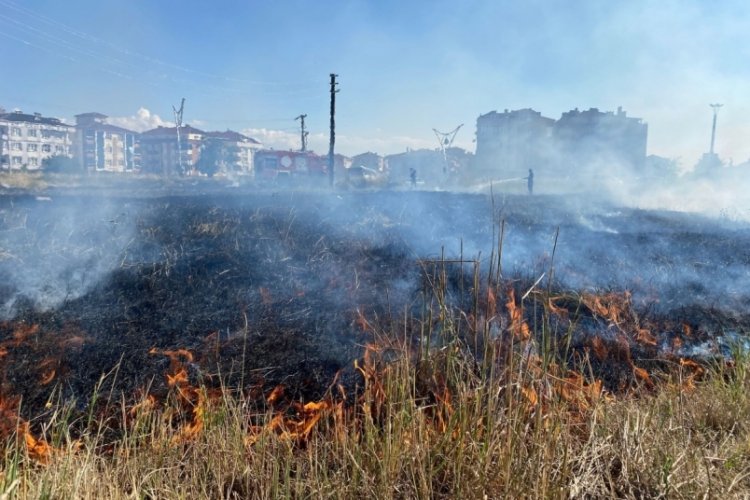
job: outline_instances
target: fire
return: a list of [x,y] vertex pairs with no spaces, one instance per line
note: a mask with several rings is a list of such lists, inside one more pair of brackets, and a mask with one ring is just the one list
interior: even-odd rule
[[696,388],[695,382],[701,378],[705,373],[705,368],[693,360],[681,358],[679,361],[680,368],[685,372],[685,375],[681,382],[682,388],[687,391],[692,391]]
[[493,287],[489,287],[487,291],[487,298],[486,317],[491,318],[495,316],[497,311],[497,300],[495,292]]
[[510,317],[510,332],[516,337],[521,340],[529,340],[531,336],[529,327],[523,318],[523,314],[522,309],[518,306],[516,304],[515,292],[513,288],[508,288],[508,298],[506,304],[506,308]]
[[591,339],[591,345],[593,349],[594,354],[599,361],[603,361],[608,355],[608,350],[600,336],[596,336]]
[[283,384],[278,384],[272,391],[266,399],[267,404],[272,405],[281,399],[284,393],[286,388]]
[[42,464],[48,464],[54,450],[44,439],[36,439],[29,431],[29,427],[28,423],[24,423],[21,427],[29,457],[37,461]]
[[582,374],[576,371],[569,371],[566,377],[559,380],[555,387],[556,391],[563,400],[571,404],[573,408],[580,412],[588,411],[603,395],[603,390],[602,381],[598,379],[591,383],[587,383]]
[[636,341],[643,344],[652,346],[656,346],[657,344],[656,338],[652,335],[650,331],[641,328],[637,330],[636,337]]
[[629,310],[631,302],[631,295],[627,292],[622,293],[608,293],[603,295],[585,294],[582,297],[583,304],[593,313],[606,319],[615,324],[620,324],[624,319],[625,313]]
[[15,348],[23,344],[31,337],[35,335],[39,332],[40,328],[38,324],[29,325],[21,324],[17,326],[12,335],[12,344]]
[[548,301],[548,305],[550,312],[559,316],[564,317],[568,317],[568,312],[566,309],[559,307],[554,302],[562,297],[549,297]]
[[166,355],[170,361],[170,370],[165,375],[167,386],[176,390],[179,397],[178,402],[182,411],[187,412],[190,416],[188,421],[182,424],[178,432],[172,439],[173,444],[183,443],[193,440],[200,435],[204,427],[204,420],[207,401],[205,392],[190,384],[188,373],[185,363],[193,362],[194,358],[193,353],[186,349],[168,350],[161,350],[153,348],[148,352],[153,355]]
[[180,368],[177,373],[171,374],[166,374],[167,384],[170,387],[178,387],[188,383],[188,377],[187,372],[184,368]]

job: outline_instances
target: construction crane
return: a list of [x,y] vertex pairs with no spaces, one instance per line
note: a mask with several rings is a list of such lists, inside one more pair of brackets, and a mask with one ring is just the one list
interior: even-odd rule
[[446,133],[438,131],[437,129],[433,128],[433,130],[438,140],[440,145],[440,149],[444,160],[443,172],[447,174],[448,168],[447,150],[452,147],[453,143],[458,132],[464,124],[461,124],[451,131]]
[[178,110],[173,106],[174,117],[176,128],[177,142],[178,162],[179,170],[181,175],[185,173],[182,163],[181,148],[180,128],[182,127],[185,99],[183,96],[181,103],[179,110]]

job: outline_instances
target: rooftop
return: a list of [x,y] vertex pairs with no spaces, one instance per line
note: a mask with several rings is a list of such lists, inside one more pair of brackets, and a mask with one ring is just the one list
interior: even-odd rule
[[15,112],[0,114],[0,120],[11,122],[24,122],[35,123],[65,127],[69,127],[71,126],[63,123],[58,119],[50,117],[43,117],[40,113],[28,114],[19,111],[13,111]]

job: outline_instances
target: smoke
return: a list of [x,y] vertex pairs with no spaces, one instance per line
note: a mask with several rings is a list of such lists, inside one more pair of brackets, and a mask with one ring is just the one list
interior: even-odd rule
[[0,231],[3,236],[0,245],[0,275],[4,284],[0,289],[0,317],[9,317],[19,312],[19,305],[42,310],[55,309],[66,301],[77,299],[90,291],[104,277],[121,264],[123,253],[133,238],[137,217],[131,204],[111,203],[104,199],[97,200],[95,208],[87,202],[61,197],[48,200],[20,200],[6,199],[1,208]]
[[[335,152],[351,156],[369,151],[384,155],[402,152],[409,149],[436,148],[435,140],[414,137],[406,135],[387,135],[381,130],[375,130],[371,136],[362,136],[345,132],[336,134]],[[260,141],[266,147],[279,150],[295,150],[300,148],[300,131],[283,130],[264,128],[244,128],[241,133]],[[327,133],[318,132],[308,134],[308,149],[321,153],[327,152],[329,145],[329,137]]]

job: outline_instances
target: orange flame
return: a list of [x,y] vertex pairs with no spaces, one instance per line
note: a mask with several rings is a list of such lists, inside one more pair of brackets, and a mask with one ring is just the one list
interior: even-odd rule
[[608,320],[613,323],[618,324],[622,321],[624,315],[630,306],[631,297],[629,292],[625,292],[620,294],[616,293],[608,293],[603,295],[585,294],[582,297],[582,302],[591,312]]
[[656,338],[652,335],[650,331],[641,328],[637,330],[636,337],[636,341],[642,344],[653,346],[656,346],[657,344]]
[[54,450],[44,439],[37,439],[29,432],[28,423],[22,424],[24,439],[29,457],[37,461],[42,464],[48,464]]
[[516,337],[521,340],[527,340],[531,337],[529,328],[523,318],[523,314],[521,308],[516,305],[515,292],[513,288],[508,288],[508,299],[506,303],[506,308],[510,317],[510,332]]
[[266,399],[267,404],[272,405],[281,399],[284,393],[286,388],[283,384],[279,384],[274,388]]

